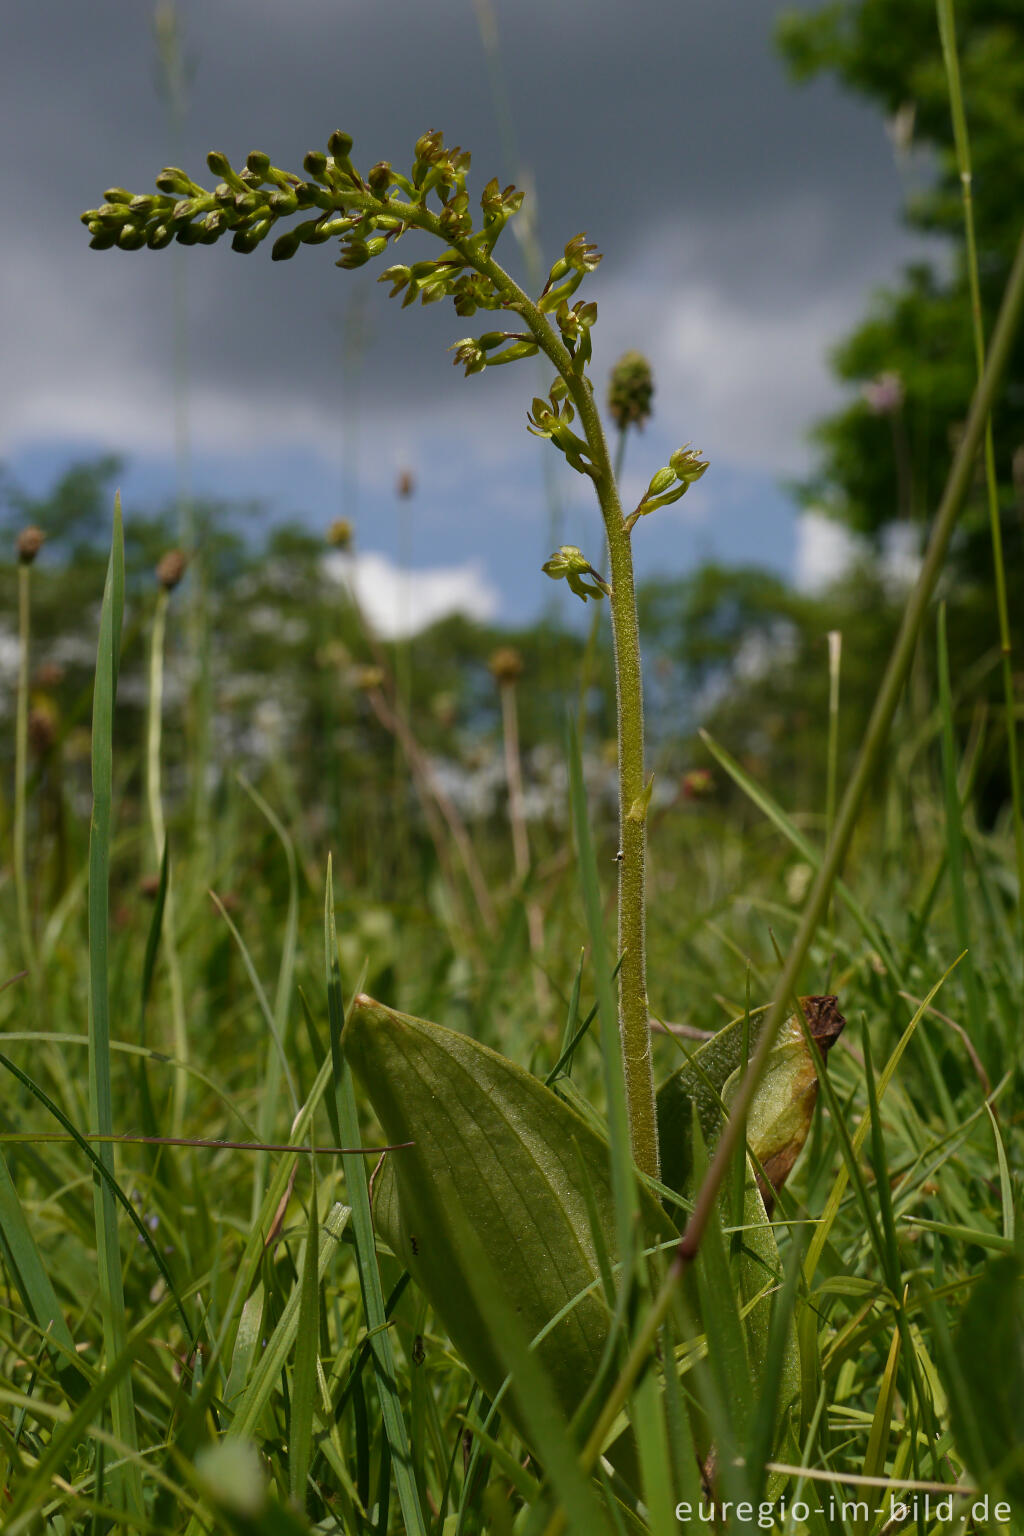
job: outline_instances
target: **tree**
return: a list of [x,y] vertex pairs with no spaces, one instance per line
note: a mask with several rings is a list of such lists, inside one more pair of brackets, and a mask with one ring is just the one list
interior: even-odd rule
[[[910,225],[946,240],[952,259],[909,267],[900,288],[878,296],[866,321],[834,351],[833,365],[841,380],[861,387],[857,399],[815,429],[820,456],[816,473],[799,488],[802,499],[873,538],[900,520],[924,524],[937,502],[976,378],[967,272],[964,256],[962,195],[934,0],[843,0],[815,12],[789,12],[779,25],[779,44],[797,80],[830,71],[848,88],[870,99],[934,154],[931,184],[910,199],[905,212]],[[957,0],[956,19],[961,74],[973,166],[973,194],[983,315],[989,330],[1020,234],[1024,192],[1024,16],[1018,0]],[[1024,568],[1020,521],[1024,467],[1024,344],[1018,341],[994,420],[1001,517],[1011,570]],[[991,570],[983,488],[980,482],[961,523],[960,573],[987,582]]]

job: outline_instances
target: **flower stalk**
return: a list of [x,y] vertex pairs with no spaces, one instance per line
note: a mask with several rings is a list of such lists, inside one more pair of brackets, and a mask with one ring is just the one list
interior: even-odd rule
[[[233,250],[248,255],[267,237],[281,218],[307,214],[273,241],[273,260],[291,260],[302,247],[340,238],[339,268],[355,269],[384,254],[410,230],[418,229],[440,240],[446,249],[436,259],[389,266],[380,277],[404,306],[451,298],[460,317],[485,309],[518,319],[454,343],[455,361],[468,375],[542,353],[557,373],[547,399],[534,398],[528,430],[551,441],[573,469],[592,478],[604,524],[610,581],[601,578],[580,550],[566,545],[544,566],[548,576],[563,577],[583,600],[609,598],[617,698],[620,843],[618,854],[619,1027],[626,1085],[633,1157],[643,1174],[658,1176],[659,1156],[647,1004],[645,938],[646,817],[651,785],[645,784],[643,694],[631,535],[640,518],[678,499],[708,466],[694,452],[681,448],[653,478],[638,507],[624,516],[605,435],[587,372],[598,305],[573,298],[602,257],[582,232],[569,240],[535,300],[494,260],[493,249],[524,195],[491,179],[480,197],[482,217],[476,228],[465,183],[471,157],[434,130],[417,139],[412,171],[406,176],[382,160],[361,176],[351,161],[352,138],[338,131],[330,136],[326,153],[312,151],[303,160],[306,179],[275,167],[264,153],[253,153],[239,172],[222,153],[211,153],[206,162],[220,183],[210,192],[177,167],[166,167],[156,179],[157,193],[135,196],[119,186],[108,190],[104,204],[82,215],[96,249],[160,249],[171,242],[211,244],[230,232]],[[640,369],[613,413],[622,430],[626,419],[639,421],[650,408],[649,370]]]

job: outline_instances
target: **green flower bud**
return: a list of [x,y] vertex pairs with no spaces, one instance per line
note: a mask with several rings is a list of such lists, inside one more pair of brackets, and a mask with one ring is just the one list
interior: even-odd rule
[[[566,579],[572,591],[585,602],[589,599],[599,600],[611,590],[597,573],[578,547],[572,546],[561,546],[542,567],[542,571],[553,579]],[[585,577],[593,578],[588,582]]]
[[378,279],[379,282],[390,282],[392,286],[388,297],[394,297],[408,285],[410,278],[410,269],[402,265],[393,265],[384,271]]
[[426,133],[417,140],[415,146],[415,153],[417,160],[433,164],[443,156],[443,133],[439,130],[434,130]]
[[195,223],[188,223],[179,228],[175,234],[176,241],[182,245],[191,246],[201,242],[202,230]]
[[104,194],[104,199],[106,203],[115,204],[130,204],[133,194],[123,188],[115,187],[106,190]]
[[301,236],[293,229],[279,236],[272,247],[271,258],[275,262],[291,259],[296,253],[302,243]]
[[392,179],[392,169],[390,163],[386,161],[380,161],[371,168],[367,175],[367,181],[371,191],[378,197],[385,197],[390,187]]
[[660,495],[673,485],[676,479],[675,471],[670,467],[666,466],[658,470],[652,478],[648,486],[644,499]]
[[106,229],[100,224],[95,229],[91,229],[92,237],[89,243],[91,249],[104,250],[112,248],[117,242],[117,237],[113,230]]
[[326,178],[327,164],[327,157],[322,151],[310,151],[304,156],[303,165],[306,172],[314,181],[324,182]]
[[340,131],[333,131],[329,138],[327,148],[336,162],[346,160],[350,154],[354,142],[352,136]]
[[367,242],[355,239],[350,239],[343,245],[341,255],[334,265],[347,270],[355,269],[365,264],[370,258],[370,252]]
[[117,236],[117,243],[122,250],[136,250],[142,248],[146,243],[146,236],[143,229],[134,224],[124,224]]
[[189,195],[193,195],[200,190],[184,170],[177,167],[165,167],[155,179],[155,185],[160,192],[179,197]]
[[298,210],[299,202],[295,192],[291,190],[277,190],[269,196],[269,205],[273,212],[279,216],[292,214]]
[[258,212],[265,207],[265,199],[259,192],[249,191],[244,193],[237,194],[234,200],[234,206],[239,213],[246,214]]
[[644,355],[637,351],[627,351],[618,361],[612,370],[609,384],[608,403],[609,412],[620,430],[624,431],[631,426],[641,427],[650,416],[653,393],[653,378],[650,363]]
[[318,218],[302,222],[294,228],[294,232],[303,244],[317,245],[325,242],[330,237],[327,228],[321,220]]
[[263,152],[251,152],[247,158],[247,168],[253,176],[259,177],[261,181],[267,181],[271,167],[270,157]]
[[487,364],[487,360],[477,339],[469,337],[455,343],[448,349],[454,353],[453,366],[464,365],[466,377],[483,370]]
[[688,444],[671,455],[669,462],[678,479],[687,486],[700,479],[709,467],[709,463],[701,459],[699,451],[692,450]]
[[237,230],[234,234],[232,240],[232,250],[241,254],[251,254],[259,243],[259,237],[256,233],[256,225]]
[[212,174],[219,177],[237,191],[243,190],[244,186],[240,178],[233,170],[227,157],[218,151],[211,151],[207,156],[207,164]]
[[171,243],[174,235],[174,228],[163,223],[148,228],[146,243],[150,249],[162,249]]

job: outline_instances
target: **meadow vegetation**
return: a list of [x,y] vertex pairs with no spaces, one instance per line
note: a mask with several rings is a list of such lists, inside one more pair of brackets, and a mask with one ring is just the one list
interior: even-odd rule
[[[630,542],[707,467],[688,444],[657,469],[636,509],[619,505],[614,461],[652,404],[641,358],[624,360],[601,425],[608,384],[588,374],[595,307],[574,296],[599,256],[583,235],[569,240],[540,294],[518,286],[492,254],[520,195],[491,181],[470,198],[468,155],[425,133],[409,171],[357,168],[339,132],[295,174],[254,152],[241,170],[213,153],[211,188],[167,167],[150,195],[113,187],[84,220],[98,249],[231,242],[246,255],[274,231],[277,260],[340,236],[343,269],[384,257],[393,298],[452,301],[493,328],[454,344],[466,373],[543,354],[555,375],[528,424],[596,488],[593,548],[556,550],[544,568],[561,600],[598,611],[590,636],[552,616],[515,634],[452,617],[406,643],[375,636],[346,575],[352,528],[280,527],[256,541],[229,506],[191,508],[192,547],[179,554],[172,513],[119,507],[114,460],[78,464],[40,500],[5,484],[12,557],[0,570],[13,730],[5,737],[0,1023],[0,1518],[7,1532],[472,1533],[751,1531],[834,1536],[1024,1530],[1024,1260],[1018,1239],[1024,950],[1017,634],[1024,244],[978,200],[946,297],[966,319],[951,342],[918,281],[840,355],[840,368],[871,387],[820,435],[831,510],[873,537],[902,516],[917,532],[909,575],[865,556],[824,594],[799,594],[761,571],[711,569],[634,588]],[[861,31],[809,16],[786,27],[786,49],[800,69],[835,68],[891,104],[907,77],[873,75],[869,20],[888,3],[848,8]],[[971,189],[952,7],[942,2],[921,91],[957,188]],[[965,78],[1001,79],[1010,20],[996,5],[966,8]],[[956,388],[938,396],[891,338],[909,312],[956,357]],[[945,160],[933,218],[954,225]]]

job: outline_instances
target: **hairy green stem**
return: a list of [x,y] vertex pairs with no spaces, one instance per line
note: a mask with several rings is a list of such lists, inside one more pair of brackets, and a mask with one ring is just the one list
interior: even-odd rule
[[21,563],[18,570],[19,586],[19,653],[16,718],[13,838],[13,871],[16,894],[23,963],[35,982],[36,959],[28,889],[26,852],[28,719],[29,711],[30,577],[31,566],[27,563]]
[[[646,825],[644,802],[644,729],[642,675],[632,551],[605,436],[589,382],[576,371],[569,351],[536,304],[490,256],[483,256],[467,241],[456,241],[452,245],[474,269],[486,276],[523,320],[566,384],[585,436],[592,467],[591,472],[605,527],[610,564],[610,601],[616,683],[618,739],[618,789],[620,824],[618,909],[619,991],[619,1022],[634,1161],[643,1173],[658,1178],[660,1166],[646,988],[645,901]],[[396,200],[388,200],[383,207],[444,238],[438,219],[426,210],[411,210]],[[362,199],[348,197],[357,207]]]
[[[451,243],[468,264],[490,280],[512,310],[520,314],[538,345],[565,382],[586,439],[594,484],[604,523],[610,563],[610,602],[616,683],[618,739],[618,791],[620,823],[618,907],[619,993],[619,1028],[624,1065],[633,1157],[641,1172],[658,1178],[660,1166],[646,987],[645,900],[646,824],[644,801],[644,729],[642,675],[632,551],[605,436],[590,384],[576,369],[571,354],[542,311],[491,256],[481,254],[470,241],[457,239]],[[397,200],[345,193],[348,206],[378,209],[446,239],[438,218],[426,209],[412,207]]]

